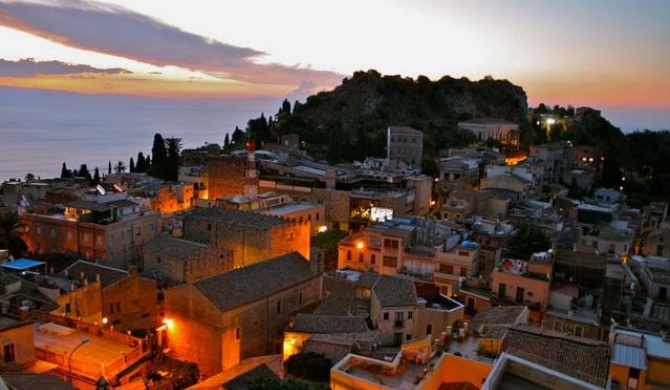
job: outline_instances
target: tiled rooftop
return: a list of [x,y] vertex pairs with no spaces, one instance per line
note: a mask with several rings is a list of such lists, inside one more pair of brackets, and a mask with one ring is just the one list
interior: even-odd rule
[[142,249],[144,253],[153,254],[151,255],[179,258],[185,260],[196,255],[199,252],[207,248],[207,245],[199,243],[166,235],[160,235],[143,245]]
[[304,314],[300,313],[295,316],[295,325],[291,330],[296,332],[315,333],[355,333],[369,331],[364,318],[355,316],[345,316],[323,315]]
[[196,281],[193,285],[199,290],[222,311],[229,310],[253,302],[266,296],[304,282],[316,276],[311,271],[309,261],[297,252],[294,252],[277,257]]
[[102,289],[110,286],[127,277],[129,273],[126,271],[82,260],[78,260],[66,269],[68,276],[75,278],[81,278],[81,273],[83,273],[85,278],[87,278],[89,282],[93,282],[97,280],[97,275],[99,275]]
[[532,328],[528,326],[516,326],[509,329],[503,343],[503,352],[519,357],[551,369],[596,385],[604,387],[607,381],[611,352],[608,344],[594,340],[566,335],[549,330]]
[[418,299],[413,281],[410,279],[388,276],[384,275],[380,275],[372,290],[379,302],[382,308],[387,307],[413,306],[417,304]]
[[511,327],[517,323],[522,313],[528,309],[524,306],[509,306],[507,307],[496,307],[479,310],[476,315],[472,317],[469,327],[470,330],[481,332],[492,326],[506,325]]

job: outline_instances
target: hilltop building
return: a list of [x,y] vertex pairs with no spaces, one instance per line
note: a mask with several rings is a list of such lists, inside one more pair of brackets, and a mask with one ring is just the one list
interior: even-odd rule
[[389,126],[387,129],[387,159],[391,161],[399,160],[414,167],[421,167],[423,156],[423,133],[410,127],[404,126]]

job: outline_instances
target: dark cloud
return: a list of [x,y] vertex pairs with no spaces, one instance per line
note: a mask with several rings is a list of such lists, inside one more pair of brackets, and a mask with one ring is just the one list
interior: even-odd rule
[[308,79],[320,84],[337,84],[342,76],[335,73],[274,64],[264,65],[256,64],[252,61],[265,54],[253,49],[234,46],[191,33],[119,6],[81,0],[63,0],[50,4],[9,2],[0,0],[0,24],[76,48],[123,57],[159,66],[175,66],[206,73],[218,77],[257,83],[277,83],[298,85],[302,80]]
[[40,74],[47,75],[56,75],[69,74],[81,76],[79,74],[85,73],[108,74],[126,74],[133,73],[121,68],[112,68],[102,69],[93,67],[86,65],[65,63],[58,61],[35,61],[31,59],[24,59],[17,61],[9,61],[0,59],[0,77],[32,77]]

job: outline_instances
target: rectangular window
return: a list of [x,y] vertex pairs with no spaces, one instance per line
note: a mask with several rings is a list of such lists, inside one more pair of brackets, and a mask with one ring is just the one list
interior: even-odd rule
[[351,260],[351,251],[347,251],[346,254],[346,260],[349,261]]
[[408,311],[407,316],[408,319],[413,319],[413,313],[412,311]]
[[282,306],[281,308],[282,304],[281,306],[281,301],[277,301],[276,304],[276,308],[277,314],[281,314]]
[[157,295],[157,301],[159,302],[163,302],[164,300],[164,292],[158,292]]
[[553,326],[554,330],[560,332],[562,332],[563,331],[562,322],[557,320],[555,320]]
[[364,262],[364,254],[363,252],[359,252],[358,257],[358,261],[360,262]]
[[411,334],[407,334],[406,337],[406,341],[412,340],[411,339]]
[[114,314],[114,304],[112,303],[109,304],[110,308],[110,313],[113,314]]
[[121,304],[122,303],[118,302],[116,304],[117,313],[118,311],[120,314],[121,310]]
[[241,334],[241,328],[239,327],[236,328],[235,338],[236,340],[240,340]]
[[303,299],[303,293],[301,292],[299,292],[299,304],[302,305]]
[[384,247],[385,247],[393,249],[397,249],[398,247],[398,240],[384,239]]
[[468,270],[467,268],[461,267],[460,270],[460,276],[467,276]]
[[432,334],[432,326],[430,323],[428,326],[427,324],[426,330],[426,334],[428,335]]
[[575,333],[574,331],[575,336],[582,337],[583,337],[584,332],[583,327],[579,326],[576,326],[575,329]]
[[389,314],[388,312],[384,312],[383,314],[383,318],[384,320],[388,320],[389,318]]
[[372,265],[376,264],[376,256],[375,254],[371,254],[371,261],[370,261]]
[[454,272],[453,265],[440,263],[439,266],[439,270],[440,272],[444,272],[449,274],[453,274]]
[[398,259],[395,257],[384,256],[383,261],[383,265],[386,267],[397,267]]
[[66,303],[65,306],[65,313],[67,314],[71,312],[71,305],[70,303]]
[[13,343],[12,344],[8,344],[4,345],[3,350],[4,363],[10,363],[15,361],[15,347]]
[[456,253],[458,253],[458,256],[464,257],[468,257],[469,256],[469,252],[467,251],[460,251],[460,250]]

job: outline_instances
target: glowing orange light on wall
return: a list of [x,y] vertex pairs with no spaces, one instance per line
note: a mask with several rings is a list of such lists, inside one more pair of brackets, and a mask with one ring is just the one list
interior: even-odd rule
[[165,324],[169,330],[173,329],[174,327],[174,322],[173,320],[168,318],[164,318],[162,322],[163,322],[164,326]]
[[360,241],[359,241],[357,242],[356,243],[356,248],[360,250],[364,249],[365,247],[365,246],[364,242]]

